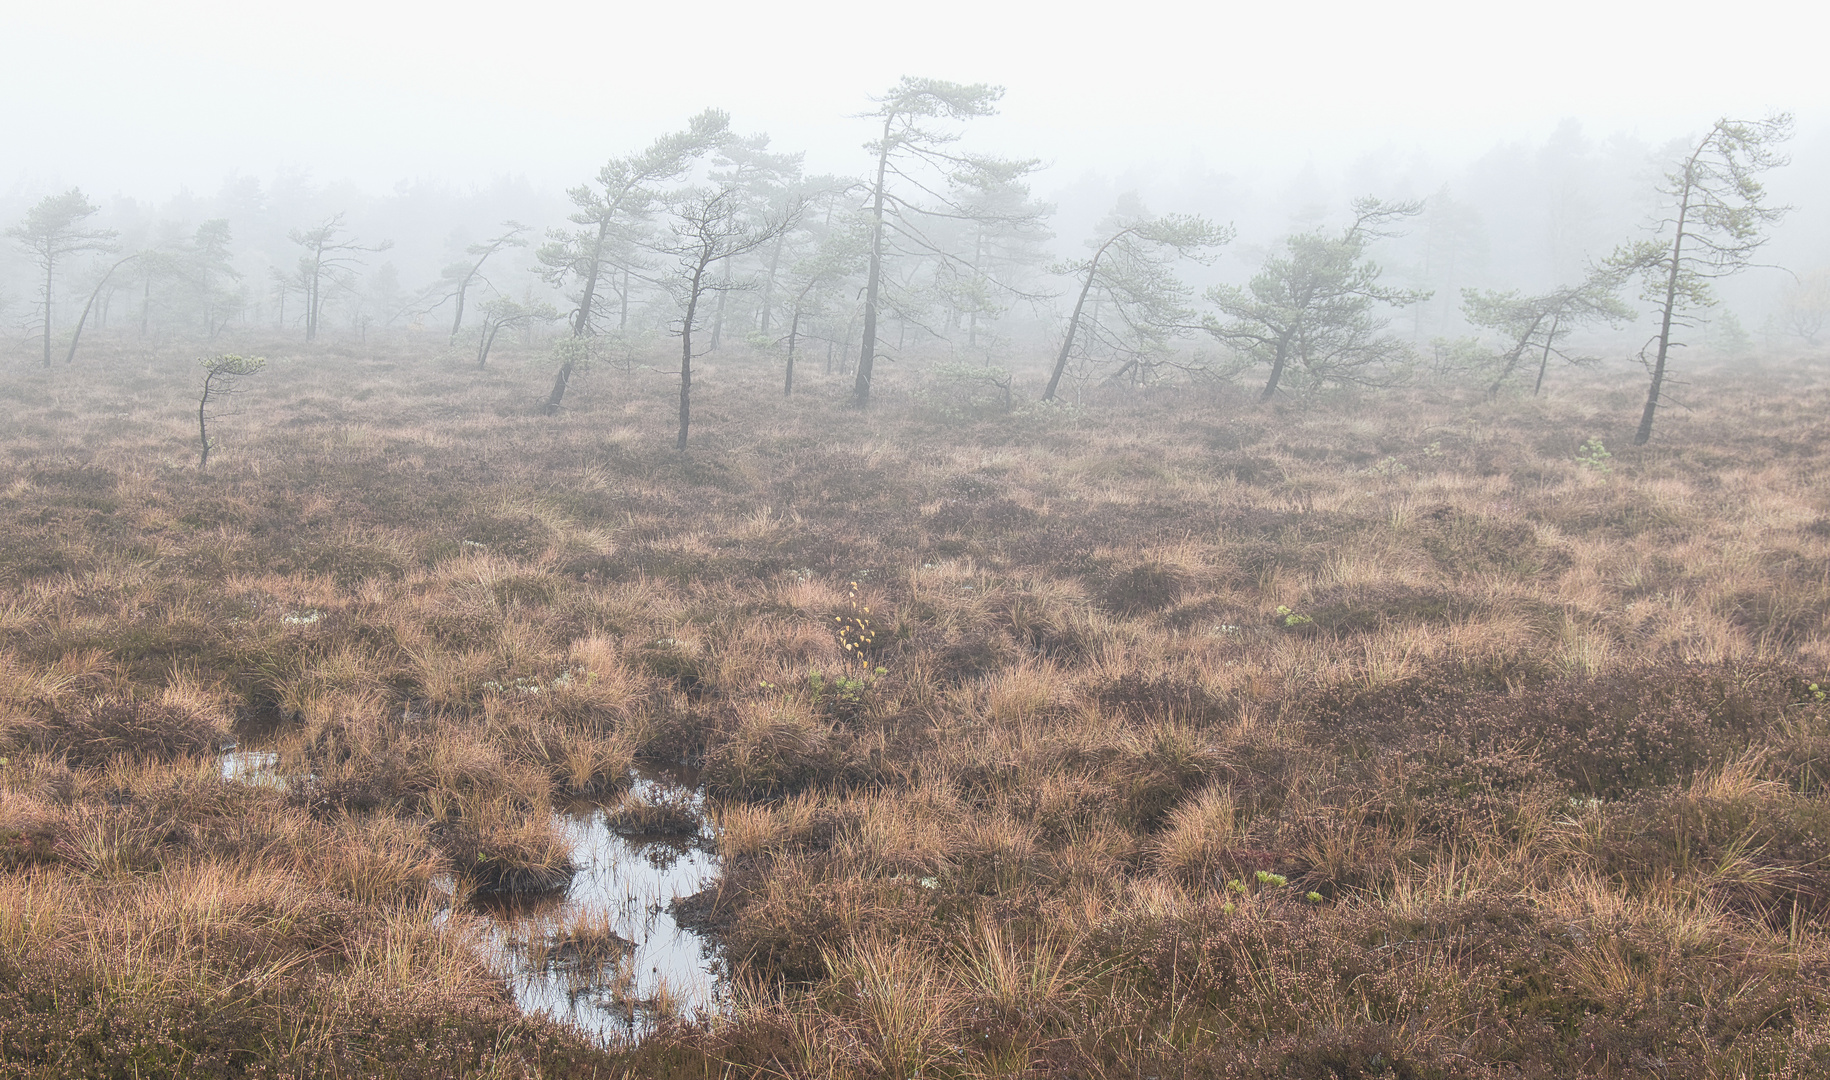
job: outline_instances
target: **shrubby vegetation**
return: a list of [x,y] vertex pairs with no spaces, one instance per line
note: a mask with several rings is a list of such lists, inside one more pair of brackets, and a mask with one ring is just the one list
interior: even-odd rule
[[[358,358],[269,341],[205,472],[195,468],[195,369],[168,355],[153,366],[101,338],[96,378],[37,368],[4,383],[0,509],[0,1075],[773,1076],[1815,1076],[1830,1068],[1830,803],[1830,600],[1825,387],[1806,373],[1702,377],[1695,413],[1672,415],[1664,444],[1632,446],[1639,389],[1575,370],[1539,398],[1489,397],[1484,383],[1255,405],[1259,385],[1087,386],[1081,407],[1005,408],[973,368],[906,375],[926,396],[876,389],[871,412],[851,411],[852,375],[803,370],[785,400],[772,357],[729,363],[701,383],[694,449],[673,450],[677,402],[642,375],[599,364],[551,417],[538,410],[547,344],[501,341],[483,370],[468,350],[418,355],[376,344]],[[610,802],[620,830],[680,834],[694,810],[626,795],[633,764],[699,765],[724,876],[684,908],[722,944],[732,997],[721,1013],[666,1019],[640,1044],[608,1046],[516,1011],[485,957],[470,896],[562,883],[570,856],[549,809],[577,796]],[[277,752],[273,784],[225,780],[216,750],[233,738]]]

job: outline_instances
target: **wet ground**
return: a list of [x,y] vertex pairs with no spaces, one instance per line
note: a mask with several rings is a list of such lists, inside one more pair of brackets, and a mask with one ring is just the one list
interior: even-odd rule
[[221,755],[221,773],[224,779],[266,786],[285,787],[285,779],[277,772],[278,754],[271,751],[255,749],[242,749],[231,742]]
[[[715,881],[720,869],[707,833],[653,838],[619,834],[604,807],[585,806],[559,813],[557,823],[573,840],[572,857],[579,870],[562,895],[507,901],[495,898],[476,906],[493,922],[493,943],[517,1000],[525,1011],[544,1013],[605,1038],[637,1037],[660,1015],[716,1011],[722,991],[718,963],[711,947],[700,935],[679,925],[669,908],[674,900],[697,894]],[[632,794],[653,800],[698,802],[690,777],[649,772],[637,777]],[[580,954],[571,944],[581,939],[601,943],[606,930],[624,943],[611,963]]]
[[[485,947],[523,1010],[573,1024],[604,1040],[639,1038],[661,1016],[716,1012],[723,992],[719,962],[710,943],[676,921],[671,904],[713,885],[721,870],[706,826],[665,835],[639,835],[613,825],[613,810],[583,803],[555,812],[555,823],[569,839],[577,872],[565,890],[546,896],[476,900],[469,907],[489,921]],[[638,770],[629,794],[644,801],[690,810],[693,821],[702,821],[696,777],[679,771]],[[273,751],[229,744],[221,756],[222,776],[231,781],[285,787],[287,782]]]

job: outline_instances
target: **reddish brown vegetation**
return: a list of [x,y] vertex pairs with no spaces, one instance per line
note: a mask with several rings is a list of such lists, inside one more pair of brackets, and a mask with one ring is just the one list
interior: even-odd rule
[[[180,388],[122,366],[79,383],[36,375],[9,383],[0,511],[0,1074],[902,1076],[1811,1076],[1830,1067],[1830,760],[1830,490],[1823,389],[1723,383],[1655,449],[1618,451],[1605,475],[1575,461],[1584,438],[1627,444],[1584,397],[1541,402],[1398,398],[1260,410],[1226,389],[1115,397],[1086,415],[1052,409],[951,426],[887,394],[876,413],[843,412],[836,383],[782,403],[728,370],[703,384],[701,445],[673,453],[661,387],[587,384],[561,419],[524,409],[534,376],[450,359],[314,355],[270,368],[204,476],[188,468]],[[736,999],[726,1015],[665,1023],[639,1046],[606,1049],[516,1014],[448,893],[563,883],[567,856],[549,808],[579,794],[615,799],[638,760],[700,764],[726,878],[682,911],[724,940]],[[212,749],[229,732],[276,747],[285,788],[223,781]],[[624,798],[616,821],[628,831],[691,832],[698,810]]]

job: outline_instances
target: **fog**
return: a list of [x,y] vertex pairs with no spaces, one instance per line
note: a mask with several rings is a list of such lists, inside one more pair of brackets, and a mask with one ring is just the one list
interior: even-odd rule
[[[1391,277],[1435,294],[1395,319],[1416,343],[1468,331],[1458,318],[1461,288],[1546,289],[1645,232],[1660,170],[1717,117],[1795,113],[1792,163],[1769,176],[1774,201],[1794,204],[1760,259],[1786,270],[1753,269],[1724,284],[1722,308],[1749,331],[1770,330],[1792,281],[1830,261],[1830,226],[1818,194],[1830,188],[1830,96],[1816,55],[1830,16],[1792,4],[1541,4],[1528,9],[1441,3],[1272,5],[1031,5],[946,2],[875,10],[831,3],[698,5],[687,15],[666,5],[335,3],[288,10],[228,3],[4,5],[10,50],[0,87],[12,107],[0,114],[0,217],[12,225],[39,199],[77,186],[100,208],[91,225],[118,231],[121,252],[171,243],[209,219],[227,219],[244,310],[231,322],[285,326],[267,283],[299,258],[288,234],[344,213],[349,237],[392,248],[365,258],[344,292],[385,293],[365,316],[347,296],[340,325],[431,318],[413,304],[462,250],[513,218],[538,238],[573,210],[565,194],[614,156],[633,154],[708,106],[729,111],[732,132],[769,135],[772,151],[804,153],[803,173],[863,178],[872,168],[870,102],[904,75],[1004,86],[996,115],[955,126],[967,151],[1041,162],[1023,182],[1052,212],[1021,303],[1001,304],[1004,341],[1037,351],[1058,328],[1071,282],[1044,274],[1049,259],[1081,258],[1100,221],[1129,193],[1152,212],[1201,214],[1238,232],[1211,263],[1178,270],[1194,286],[1245,281],[1287,233],[1343,223],[1355,196],[1423,200],[1425,209],[1376,251]],[[32,334],[33,267],[15,243],[0,258],[0,321],[22,342]],[[66,322],[99,273],[100,255],[69,264],[56,315]],[[492,266],[489,290],[530,296],[530,247]]]
[[1830,78],[1830,5],[1758,0],[915,2],[0,0],[0,1076],[675,1077],[684,1080],[1073,1077],[1830,1078]]

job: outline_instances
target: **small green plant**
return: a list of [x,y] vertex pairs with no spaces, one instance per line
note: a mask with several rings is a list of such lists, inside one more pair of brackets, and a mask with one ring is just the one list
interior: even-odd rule
[[873,682],[887,670],[878,666],[855,675],[836,673],[830,677],[818,670],[810,671],[808,677],[809,701],[815,710],[837,719],[854,718],[865,709]]
[[830,680],[820,671],[814,670],[809,672],[809,687],[814,704],[859,704],[868,685],[865,679],[836,674]]
[[[1819,683],[1813,682],[1808,684],[1807,691],[1813,701],[1818,703],[1822,703],[1830,699],[1830,692],[1820,687]],[[4,763],[4,759],[0,759],[0,763]]]
[[938,419],[953,422],[968,421],[992,415],[1006,414],[1012,411],[1012,373],[1004,368],[957,362],[938,364],[929,373],[929,378],[916,388],[913,396],[933,411]]
[[[1254,872],[1249,879],[1233,878],[1228,880],[1225,885],[1225,891],[1236,897],[1244,899],[1256,894],[1265,894],[1272,890],[1287,888],[1289,883],[1285,876],[1271,871],[1261,869]],[[1323,898],[1317,893],[1312,892],[1305,894],[1305,899],[1312,903],[1319,903]],[[1236,904],[1229,900],[1222,908],[1223,913],[1232,914],[1236,909]]]
[[1579,468],[1602,474],[1611,472],[1611,454],[1599,438],[1590,438],[1577,450],[1576,459]]
[[1313,624],[1313,617],[1298,613],[1288,606],[1280,605],[1276,609],[1276,614],[1284,627],[1293,629]]

